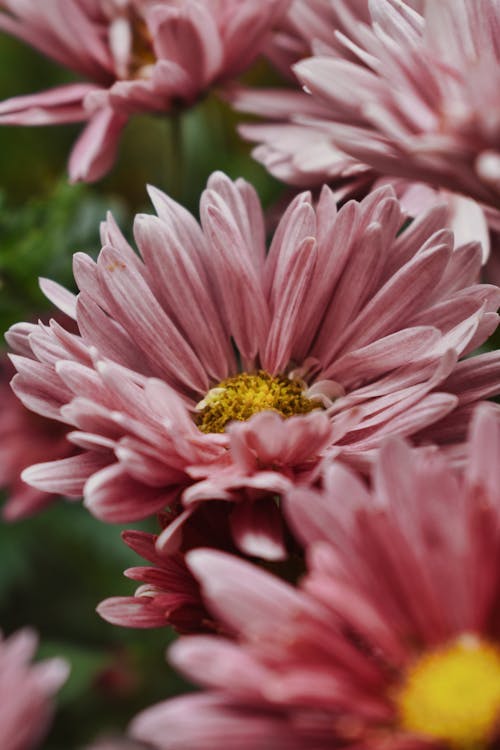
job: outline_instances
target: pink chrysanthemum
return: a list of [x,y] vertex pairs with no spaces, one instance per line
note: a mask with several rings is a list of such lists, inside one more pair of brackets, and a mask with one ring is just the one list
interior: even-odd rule
[[210,636],[183,638],[171,650],[173,664],[209,691],[154,706],[135,719],[131,734],[161,750],[215,750],[224,743],[246,750],[327,750],[339,747],[400,749],[498,747],[500,708],[500,481],[500,415],[497,406],[480,407],[471,434],[466,470],[461,476],[439,451],[418,454],[401,440],[391,440],[383,447],[376,465],[371,493],[356,475],[338,463],[327,467],[323,492],[296,488],[286,500],[291,522],[309,550],[308,573],[297,589],[246,563],[219,552],[199,550],[187,556],[214,614],[237,633],[236,641]]
[[27,410],[13,393],[9,383],[15,371],[5,357],[0,362],[0,487],[5,489],[7,498],[2,510],[3,518],[10,521],[33,515],[53,502],[56,496],[34,488],[26,484],[21,478],[22,471],[28,466],[45,459],[51,454],[54,460],[65,458],[76,452],[76,447],[66,440],[67,428],[59,422],[40,417]]
[[[297,89],[287,88],[260,89],[233,85],[227,95],[235,109],[265,118],[264,122],[239,125],[239,132],[245,139],[257,143],[252,154],[273,176],[297,188],[317,188],[326,183],[330,185],[338,201],[361,197],[389,180],[374,169],[340,148],[330,130],[331,111],[328,105]],[[291,73],[293,63],[314,54],[359,64],[359,60],[348,46],[342,43],[342,38],[358,25],[370,21],[368,0],[330,3],[326,0],[294,0],[267,48],[268,55],[282,71]],[[391,181],[403,205],[411,217],[417,215],[429,205],[439,201],[448,203],[448,223],[461,242],[475,240],[482,241],[485,261],[489,252],[488,218],[482,208],[474,201],[444,190],[436,190],[427,185],[399,177],[393,177]],[[299,85],[297,78],[293,77],[294,84]]]
[[[490,215],[475,201],[444,190],[438,190],[428,185],[399,177],[384,178],[375,170],[340,149],[324,124],[328,114],[327,109],[305,93],[291,89],[263,89],[232,86],[227,96],[233,106],[240,111],[265,118],[263,122],[244,123],[238,127],[239,133],[247,140],[257,143],[251,153],[274,177],[296,188],[318,189],[324,184],[329,184],[338,202],[354,198],[359,199],[383,184],[392,184],[405,210],[411,218],[437,202],[447,203],[448,208],[448,224],[462,241],[477,240],[483,244],[484,260],[488,257],[490,244],[488,218],[498,220],[498,214]],[[330,31],[333,37],[335,29],[331,26]]]
[[0,747],[4,750],[31,750],[40,744],[50,723],[53,710],[52,697],[67,678],[68,666],[62,659],[52,659],[34,664],[30,664],[37,646],[37,639],[33,632],[24,629],[6,639],[0,638]]
[[496,1],[445,0],[423,4],[422,13],[403,0],[370,0],[371,24],[352,24],[346,34],[337,34],[337,41],[341,41],[354,61],[330,48],[326,56],[317,49],[314,57],[298,63],[293,69],[317,105],[330,110],[324,128],[339,148],[382,173],[422,181],[460,193],[497,208],[500,194],[500,53],[497,36],[500,25],[500,9]]
[[453,235],[443,228],[445,210],[437,205],[401,232],[404,216],[391,188],[382,188],[359,203],[349,202],[338,211],[331,192],[325,188],[315,208],[308,193],[299,195],[285,212],[266,256],[262,212],[256,194],[248,183],[215,173],[201,199],[201,228],[187,211],[154,188],[150,191],[158,216],[137,216],[134,234],[142,257],[135,254],[110,217],[101,230],[104,246],[96,263],[84,253],[75,255],[74,270],[80,293],[77,298],[55,285],[45,289],[56,304],[76,318],[81,335],[70,334],[58,324],[14,326],[7,338],[19,354],[11,357],[18,371],[12,387],[28,408],[75,427],[68,438],[82,450],[78,456],[29,468],[22,477],[36,488],[84,497],[92,513],[108,521],[129,521],[149,515],[181,500],[185,509],[159,538],[166,546],[201,503],[217,499],[236,503],[231,525],[239,548],[252,555],[269,539],[268,557],[284,556],[279,509],[274,499],[292,484],[315,482],[321,457],[333,451],[366,466],[386,435],[403,434],[419,442],[443,441],[460,447],[473,404],[500,390],[499,352],[458,360],[481,344],[496,327],[500,289],[475,283],[481,262],[481,248],[474,242],[453,250]]
[[37,94],[12,98],[0,104],[0,124],[35,125],[87,121],[87,125],[74,148],[69,163],[70,180],[95,181],[110,169],[114,161],[121,131],[131,115],[143,112],[168,112],[181,106],[190,106],[210,87],[237,76],[251,64],[260,53],[267,40],[267,34],[290,0],[135,0],[58,0],[49,4],[36,0],[0,0],[0,29],[19,38],[91,82],[70,84]]

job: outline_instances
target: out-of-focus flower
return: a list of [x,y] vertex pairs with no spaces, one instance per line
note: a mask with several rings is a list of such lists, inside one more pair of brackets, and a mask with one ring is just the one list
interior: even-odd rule
[[50,723],[53,711],[53,696],[65,681],[68,673],[68,664],[60,658],[30,664],[37,646],[37,638],[32,631],[25,629],[5,639],[0,638],[0,745],[3,750],[31,750],[39,746],[44,737]]
[[481,248],[473,242],[453,250],[453,235],[443,227],[445,210],[436,205],[401,232],[405,217],[391,188],[382,188],[358,203],[350,202],[337,211],[331,191],[326,187],[314,209],[309,193],[300,194],[285,211],[266,256],[261,206],[250,184],[215,173],[201,199],[201,228],[187,211],[154,188],[150,193],[159,216],[137,216],[134,233],[142,258],[127,244],[110,216],[102,230],[104,246],[96,263],[84,253],[75,255],[74,272],[81,293],[76,298],[54,284],[47,290],[51,299],[77,320],[80,336],[70,334],[57,324],[14,326],[7,338],[20,355],[12,358],[18,372],[12,385],[26,407],[75,427],[67,437],[82,449],[78,456],[35,466],[22,473],[25,481],[49,492],[53,485],[69,496],[84,494],[86,505],[96,516],[109,521],[135,520],[177,503],[181,493],[184,509],[157,542],[168,547],[200,503],[222,500],[236,503],[230,526],[239,549],[251,555],[267,545],[267,557],[285,556],[278,496],[292,484],[316,482],[320,459],[328,452],[342,453],[346,459],[367,465],[385,436],[399,433],[427,443],[436,440],[461,446],[472,405],[500,390],[498,351],[457,361],[482,343],[496,327],[500,289],[475,283],[481,262]]
[[[337,147],[383,174],[403,177],[461,193],[478,201],[498,208],[500,193],[500,52],[498,45],[498,29],[500,25],[500,9],[496,1],[470,2],[466,0],[447,0],[425,3],[421,12],[403,0],[370,0],[371,23],[353,23],[349,29],[337,35],[354,61],[329,48],[326,55],[317,47],[313,58],[296,63],[293,69],[318,106],[329,109],[329,117],[323,120],[324,132],[330,134]],[[348,3],[341,3],[347,12]]]
[[21,480],[21,473],[27,467],[52,455],[54,460],[62,459],[76,453],[76,447],[66,439],[67,428],[59,422],[36,415],[24,407],[12,391],[9,382],[15,372],[5,356],[0,359],[0,486],[6,490],[6,501],[2,509],[3,519],[11,521],[33,515],[53,502],[59,493],[55,487],[52,494],[34,488]]
[[[387,179],[387,170],[378,171],[341,148],[330,126],[332,119],[344,123],[344,116],[337,111],[334,119],[329,104],[298,90],[278,88],[262,89],[235,85],[228,90],[227,97],[236,109],[264,118],[265,122],[241,124],[238,131],[244,138],[258,144],[251,153],[277,179],[299,188],[318,188],[325,183],[330,185],[337,199],[361,198]],[[362,24],[370,23],[369,1],[331,3],[326,0],[294,0],[272,37],[267,49],[269,56],[282,71],[291,73],[293,64],[313,54],[323,57],[331,56],[333,60],[364,66],[369,70],[368,61],[357,56],[345,38]],[[488,259],[490,243],[487,217],[481,206],[471,199],[415,181],[413,173],[406,178],[393,176],[392,183],[411,218],[432,202],[445,202],[448,206],[448,224],[454,231],[458,243],[474,239],[483,243],[483,261]],[[418,1],[406,4],[418,10],[423,4]],[[298,86],[297,78],[291,77]]]
[[184,637],[171,649],[172,662],[190,678],[209,690],[201,694],[174,699],[146,710],[133,721],[131,734],[161,750],[179,750],[190,747],[215,750],[226,740],[231,746],[251,750],[329,750],[333,747],[441,748],[497,747],[500,710],[500,633],[499,629],[500,555],[500,412],[493,404],[477,411],[470,437],[467,466],[461,475],[438,450],[423,456],[400,440],[389,441],[379,453],[372,491],[344,466],[333,463],[326,471],[323,491],[294,489],[286,500],[291,523],[309,549],[308,573],[296,589],[249,564],[219,552],[200,550],[190,553],[187,560],[201,583],[208,606],[237,634],[233,641],[211,636]]
[[247,68],[260,53],[267,39],[267,34],[290,0],[218,0],[214,3],[203,0],[60,0],[46,4],[33,0],[0,0],[0,29],[19,38],[91,82],[66,85],[37,94],[15,97],[0,104],[0,124],[39,125],[84,121],[88,124],[73,149],[69,163],[70,180],[94,181],[103,176],[114,164],[120,133],[130,116],[142,112],[163,113],[191,105],[212,86],[234,78]]
[[[225,94],[237,110],[264,118],[263,122],[244,123],[237,128],[244,138],[257,144],[251,154],[276,178],[294,187],[317,189],[326,183],[330,185],[337,200],[341,202],[351,198],[359,199],[389,179],[375,169],[341,149],[330,129],[331,111],[328,105],[299,90],[279,88],[263,89],[234,85]],[[331,3],[326,0],[294,0],[272,37],[267,49],[268,55],[281,70],[291,72],[293,63],[313,54],[364,64],[341,39],[360,23],[370,23],[368,1]],[[392,177],[390,181],[409,216],[414,217],[434,202],[445,202],[448,207],[448,225],[454,230],[457,243],[477,240],[483,244],[483,262],[489,257],[490,241],[488,218],[498,220],[499,213],[491,211],[489,217],[478,203],[462,196],[402,177]],[[422,4],[417,1],[411,4],[417,8]],[[293,80],[298,87],[298,79],[292,76]]]

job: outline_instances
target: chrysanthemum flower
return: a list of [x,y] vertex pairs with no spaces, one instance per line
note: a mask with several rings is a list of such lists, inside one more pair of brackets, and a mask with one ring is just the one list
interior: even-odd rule
[[67,427],[56,421],[40,417],[27,410],[13,393],[9,383],[15,371],[4,356],[0,361],[0,487],[6,490],[6,501],[2,509],[3,518],[10,521],[33,515],[53,502],[56,496],[34,488],[26,484],[20,477],[23,469],[41,460],[47,459],[50,453],[54,459],[61,459],[69,456],[77,451],[76,447],[66,440]]
[[496,327],[500,289],[475,283],[480,266],[481,248],[473,243],[453,249],[453,235],[443,228],[444,209],[435,206],[401,232],[404,216],[390,187],[337,209],[331,192],[325,188],[315,208],[308,193],[299,195],[285,212],[266,255],[262,211],[252,186],[215,173],[201,199],[201,227],[186,210],[155,189],[150,191],[158,216],[137,216],[134,234],[142,257],[135,254],[110,217],[101,230],[104,246],[96,263],[84,253],[75,255],[74,274],[81,293],[76,297],[55,285],[43,286],[51,298],[77,321],[81,335],[72,335],[58,324],[14,326],[7,338],[20,354],[12,358],[18,372],[12,388],[28,408],[75,427],[68,438],[82,449],[78,456],[32,467],[22,477],[36,488],[84,497],[92,513],[107,521],[131,521],[182,501],[184,510],[159,538],[172,552],[172,540],[201,503],[217,499],[237,503],[230,523],[239,548],[252,555],[267,545],[267,557],[284,556],[279,507],[275,500],[290,484],[315,482],[321,457],[334,451],[357,463],[369,463],[383,438],[394,433],[410,436],[417,442],[438,440],[457,445],[463,440],[472,404],[500,390],[499,352],[458,360],[481,344]]
[[496,1],[446,0],[424,3],[421,14],[406,0],[369,0],[371,24],[352,24],[351,29],[336,37],[357,60],[350,60],[332,50],[326,55],[317,50],[313,58],[299,62],[293,70],[319,105],[329,109],[329,121],[323,125],[339,148],[382,173],[422,181],[460,193],[497,208],[500,195],[500,53],[498,45],[498,29],[500,25],[500,9]]
[[[296,88],[261,88],[233,85],[225,95],[237,110],[261,117],[264,121],[241,124],[238,129],[244,138],[257,144],[251,153],[274,177],[297,188],[318,188],[328,183],[338,200],[359,199],[389,179],[372,167],[342,149],[331,130],[332,113],[329,105],[299,90],[299,80],[292,75]],[[291,73],[293,64],[310,55],[331,56],[333,60],[367,65],[365,60],[359,60],[348,45],[342,43],[342,39],[361,24],[370,22],[368,0],[330,3],[326,0],[294,0],[267,47],[267,54],[282,71]],[[435,202],[445,202],[448,206],[448,223],[461,243],[476,239],[483,243],[484,261],[488,258],[490,243],[487,214],[476,201],[415,181],[412,174],[409,179],[393,176],[390,180],[409,216],[413,217]]]
[[188,555],[190,566],[202,584],[206,600],[213,612],[238,634],[236,640],[202,636],[181,639],[171,650],[173,664],[209,691],[151,707],[133,721],[131,734],[161,750],[179,750],[190,747],[214,750],[224,742],[245,750],[330,750],[334,748],[446,748],[497,748],[500,712],[500,641],[499,620],[500,588],[500,415],[497,406],[483,407],[477,413],[471,435],[465,472],[460,476],[439,451],[420,454],[398,439],[384,445],[376,466],[372,493],[355,475],[338,463],[327,468],[323,492],[296,488],[287,499],[291,522],[309,550],[309,571],[297,589],[247,563],[219,552],[199,550]]
[[[227,95],[235,109],[265,118],[264,122],[239,125],[239,132],[244,138],[258,144],[251,153],[274,176],[288,184],[303,188],[313,188],[329,183],[339,200],[364,195],[379,184],[388,170],[378,171],[342,148],[331,129],[332,113],[330,105],[299,90],[250,88],[234,85]],[[332,3],[322,0],[294,0],[267,45],[267,54],[283,73],[291,74],[295,63],[314,54],[323,58],[331,56],[336,64],[344,63],[369,68],[367,59],[359,57],[344,39],[357,28],[371,22],[368,0]],[[411,215],[424,208],[428,201],[447,201],[449,208],[449,224],[464,242],[472,237],[483,242],[486,259],[489,246],[487,218],[476,202],[444,191],[437,195],[431,187],[414,181],[414,175],[408,175],[408,179],[393,178],[394,184]],[[408,8],[421,9],[422,2],[406,0]],[[343,116],[337,112],[334,118],[343,123]],[[292,75],[292,79],[297,85],[298,79]]]
[[53,711],[52,697],[67,678],[68,666],[62,659],[52,659],[34,664],[30,664],[37,646],[37,639],[34,633],[26,629],[18,632],[6,639],[0,638],[0,745],[3,750],[32,750],[39,746],[48,728]]
[[273,24],[288,4],[288,0],[218,0],[214,3],[203,0],[59,0],[49,3],[32,0],[0,0],[0,29],[19,38],[91,82],[66,85],[37,94],[12,98],[0,104],[0,124],[39,125],[84,121],[89,122],[73,149],[69,164],[70,180],[94,181],[104,175],[114,163],[121,130],[131,115],[145,112],[162,113],[193,104],[210,87],[237,76],[249,66],[260,53]]

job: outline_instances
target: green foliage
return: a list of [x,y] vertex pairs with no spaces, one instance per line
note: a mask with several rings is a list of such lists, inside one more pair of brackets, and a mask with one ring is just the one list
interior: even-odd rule
[[71,288],[73,284],[71,270],[71,254],[79,249],[95,254],[99,248],[99,224],[110,207],[120,220],[124,214],[123,203],[96,194],[85,185],[71,186],[61,181],[48,196],[33,198],[18,208],[11,207],[5,194],[0,194],[0,325],[3,330],[16,321],[28,319],[50,306],[38,288],[38,277],[44,276],[58,281]]

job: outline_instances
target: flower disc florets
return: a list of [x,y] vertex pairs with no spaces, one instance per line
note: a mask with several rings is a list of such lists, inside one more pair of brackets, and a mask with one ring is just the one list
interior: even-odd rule
[[299,414],[306,414],[320,407],[319,403],[304,396],[304,384],[299,381],[280,375],[273,377],[264,371],[260,370],[254,373],[242,373],[222,381],[208,392],[205,398],[197,404],[197,414],[195,421],[199,429],[205,433],[224,433],[227,424],[232,420],[245,421],[255,414],[267,410],[274,411],[286,418]]
[[396,698],[401,724],[406,730],[435,739],[445,741],[455,748],[485,747],[491,738],[500,714],[500,652],[497,646],[472,635],[464,635],[451,644],[425,653],[407,672],[404,683]]

